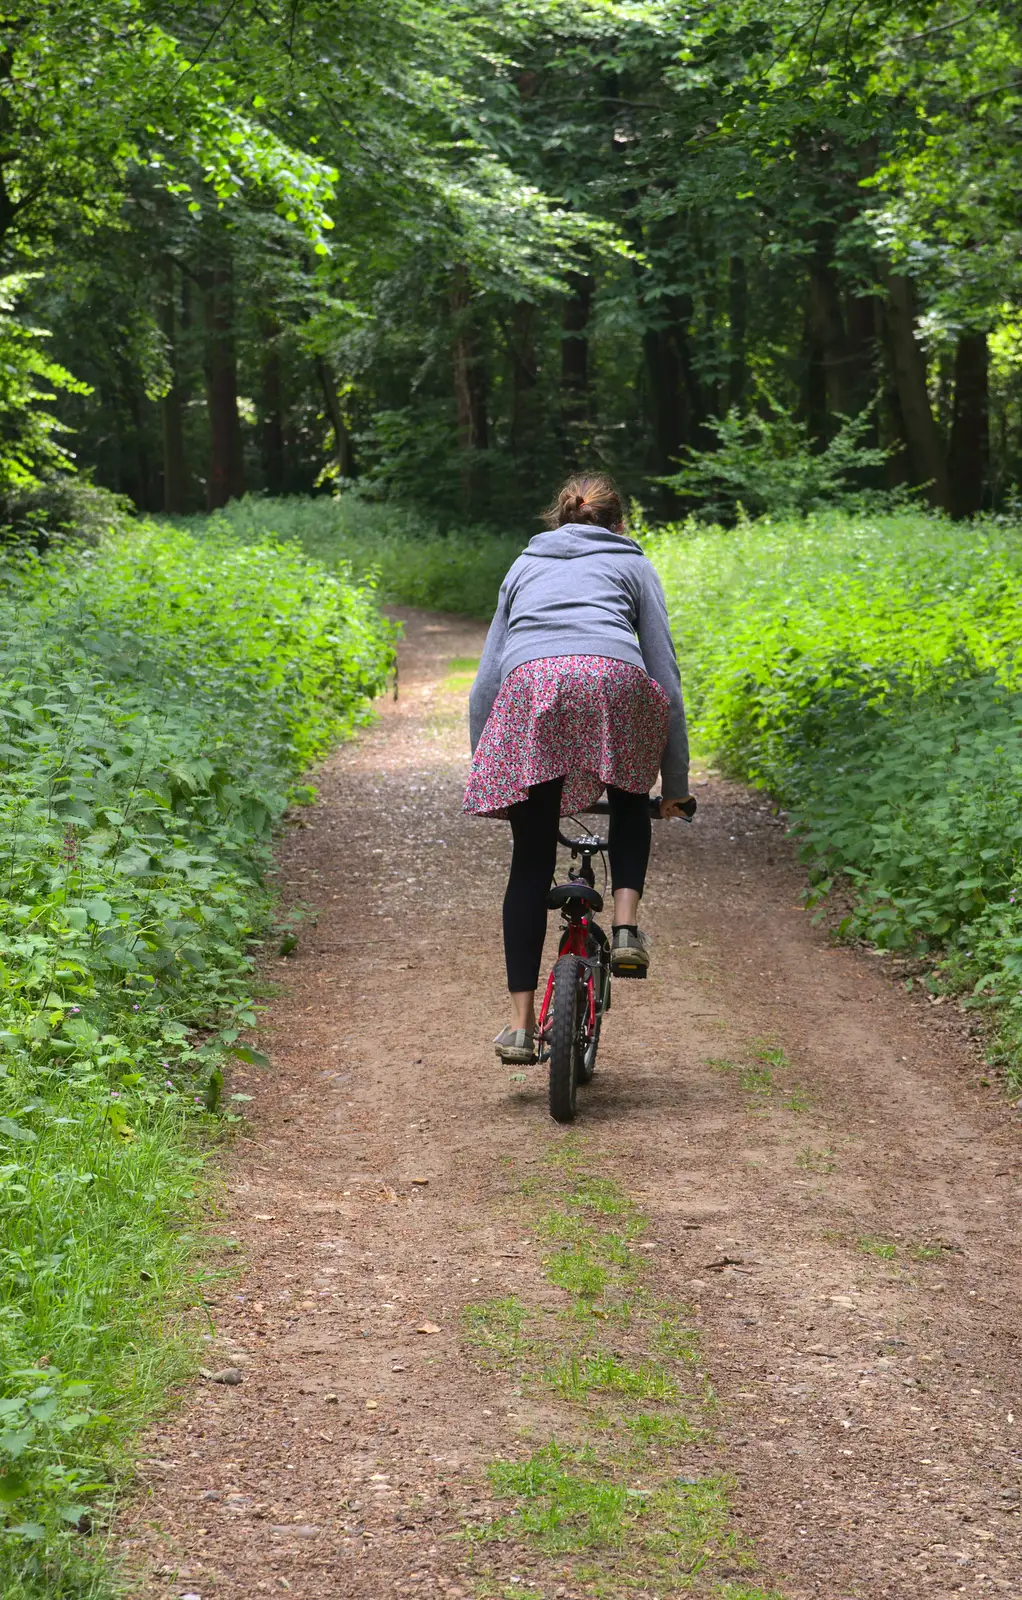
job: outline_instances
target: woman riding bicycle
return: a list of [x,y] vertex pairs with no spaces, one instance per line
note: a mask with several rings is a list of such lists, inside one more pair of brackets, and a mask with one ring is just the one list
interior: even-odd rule
[[536,1052],[535,996],[547,923],[547,895],[554,872],[560,817],[590,808],[606,787],[609,805],[609,852],[614,904],[611,970],[648,968],[650,947],[636,924],[652,840],[648,796],[659,770],[662,776],[661,816],[679,816],[688,794],[688,743],[678,667],[659,578],[638,544],[625,534],[622,502],[612,482],[602,475],[569,479],[547,517],[550,531],[535,536],[504,579],[469,702],[473,765],[464,800],[465,812],[510,820],[514,848],[503,908],[504,946],[513,1020],[494,1041],[497,1055],[507,1063],[530,1063]]

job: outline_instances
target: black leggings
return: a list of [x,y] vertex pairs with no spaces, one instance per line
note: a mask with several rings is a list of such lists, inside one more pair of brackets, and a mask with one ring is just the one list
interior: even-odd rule
[[[547,897],[555,869],[563,776],[529,788],[528,799],[508,808],[513,837],[513,855],[503,907],[503,926],[508,986],[510,992],[532,991],[537,987],[547,922]],[[643,891],[650,849],[651,829],[648,797],[608,786],[609,818],[609,856],[612,888]]]

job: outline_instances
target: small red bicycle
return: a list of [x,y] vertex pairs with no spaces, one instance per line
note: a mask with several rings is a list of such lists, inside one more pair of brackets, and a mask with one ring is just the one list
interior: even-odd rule
[[[568,871],[568,881],[551,887],[547,907],[561,911],[563,923],[558,955],[549,976],[537,1024],[537,1060],[549,1063],[549,1111],[556,1122],[567,1123],[575,1119],[578,1084],[588,1084],[593,1076],[603,1017],[611,1008],[610,941],[594,917],[603,910],[604,895],[596,889],[592,858],[603,856],[605,885],[607,840],[589,833],[573,839],[559,832],[559,842],[571,851],[572,862],[580,863]],[[693,798],[683,807],[686,821],[693,817],[697,804]],[[650,811],[655,820],[660,818],[659,799],[650,797]],[[593,805],[591,812],[606,814],[609,806],[604,802]],[[634,977],[646,977],[645,968],[637,968]]]

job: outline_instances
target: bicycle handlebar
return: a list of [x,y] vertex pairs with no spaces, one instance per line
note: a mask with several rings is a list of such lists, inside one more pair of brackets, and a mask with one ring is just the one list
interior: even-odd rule
[[[690,823],[697,809],[696,798],[690,795],[682,806],[683,816],[679,819]],[[583,815],[593,813],[605,815],[609,813],[609,805],[607,801],[599,801],[581,811]],[[660,798],[651,795],[648,800],[650,816],[654,820],[662,820],[660,810]],[[576,846],[580,841],[571,838],[559,831],[558,836],[561,845],[567,847]],[[601,839],[591,840],[601,850],[607,848],[607,841]]]
[[[682,804],[682,820],[691,821],[697,809],[697,802],[694,796],[689,796]],[[653,820],[662,820],[660,809],[661,802],[660,797],[650,795],[649,800],[649,807],[650,815]],[[585,809],[585,813],[609,814],[609,805],[607,801],[602,800]]]

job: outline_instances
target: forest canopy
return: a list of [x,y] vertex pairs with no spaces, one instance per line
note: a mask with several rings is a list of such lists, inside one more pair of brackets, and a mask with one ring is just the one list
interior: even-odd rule
[[1013,502],[1022,465],[1022,273],[1016,178],[1022,99],[1022,14],[1006,3],[802,0],[446,0],[220,0],[214,5],[177,0],[32,0],[0,16],[0,439],[0,493],[14,506],[46,475],[75,467],[149,511],[212,509],[249,490],[281,495],[354,482],[367,494],[416,500],[444,519],[508,525],[534,513],[560,471],[582,463],[608,468],[657,512],[806,509],[844,494],[909,494],[958,518]]

